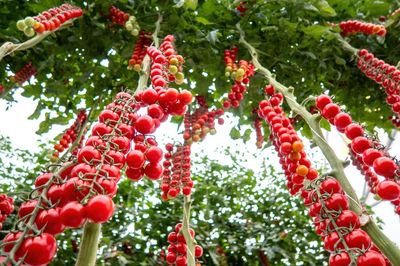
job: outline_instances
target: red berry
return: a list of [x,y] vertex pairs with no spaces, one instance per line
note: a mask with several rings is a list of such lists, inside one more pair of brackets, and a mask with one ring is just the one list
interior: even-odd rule
[[381,175],[387,178],[392,178],[398,168],[398,167],[395,162],[391,159],[387,157],[381,157],[374,160],[373,165],[373,167],[375,171],[378,175]]
[[385,181],[380,182],[377,187],[377,193],[382,199],[387,200],[391,200],[389,201],[396,200],[400,195],[400,185],[397,183],[393,181],[387,180],[383,180]]

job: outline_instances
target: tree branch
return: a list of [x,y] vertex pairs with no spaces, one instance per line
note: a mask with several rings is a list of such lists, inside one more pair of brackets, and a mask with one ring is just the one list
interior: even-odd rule
[[[141,74],[139,78],[138,85],[136,91],[137,92],[141,91],[146,87],[150,72],[150,65],[151,61],[149,55],[146,54],[143,60],[143,69]],[[160,25],[162,21],[163,17],[159,12],[158,17],[158,19],[155,24],[156,28],[152,35],[153,40],[155,47],[159,48],[159,41],[158,36],[160,29]]]
[[[282,84],[275,80],[272,74],[268,69],[264,68],[258,60],[258,55],[254,47],[245,40],[243,31],[238,22],[237,27],[240,33],[240,41],[248,50],[252,57],[252,61],[258,72],[262,74],[277,90],[283,94],[291,110],[301,116],[309,126],[312,132],[313,138],[316,144],[318,145],[331,166],[332,169],[335,173],[335,177],[340,183],[350,200],[350,208],[359,215],[363,214],[365,211],[361,206],[357,196],[353,188],[345,175],[343,165],[336,155],[334,151],[326,141],[322,133],[318,120],[302,106],[297,101],[291,90]],[[371,219],[362,227],[369,235],[373,241],[391,262],[395,266],[400,266],[400,250],[378,227],[372,219]],[[353,52],[356,53],[357,49],[353,48]],[[346,48],[350,49],[351,46]]]
[[36,36],[24,42],[19,44],[15,44],[11,42],[6,42],[1,46],[0,47],[0,61],[6,56],[12,54],[13,52],[25,50],[30,48],[38,44],[39,43],[50,34],[63,29],[67,27],[72,25],[75,19],[69,21],[64,23],[61,27],[52,31],[45,31],[47,32],[37,34]]

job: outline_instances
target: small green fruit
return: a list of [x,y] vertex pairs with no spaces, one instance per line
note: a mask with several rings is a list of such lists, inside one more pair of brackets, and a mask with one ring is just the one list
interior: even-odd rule
[[24,21],[26,25],[26,26],[31,27],[34,25],[35,21],[32,17],[26,17]]
[[34,36],[35,32],[33,29],[34,28],[29,27],[24,30],[24,34],[29,37],[30,37]]
[[25,30],[26,26],[24,20],[18,20],[16,24],[18,30],[23,31]]
[[138,36],[139,32],[139,30],[135,29],[134,28],[131,32],[132,35],[134,36]]
[[169,72],[172,74],[174,74],[178,72],[178,70],[177,66],[173,65],[170,65],[169,68]]

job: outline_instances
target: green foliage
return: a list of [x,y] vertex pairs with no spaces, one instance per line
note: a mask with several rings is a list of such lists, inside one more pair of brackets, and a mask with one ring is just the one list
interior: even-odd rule
[[[249,1],[249,9],[243,17],[237,14],[231,1],[116,1],[115,5],[125,11],[136,16],[142,29],[153,32],[158,10],[163,16],[159,38],[171,33],[176,36],[178,50],[186,59],[185,71],[194,93],[204,95],[210,103],[219,106],[230,85],[224,76],[223,50],[238,44],[238,34],[234,26],[240,20],[250,43],[260,51],[262,64],[277,74],[277,79],[285,84],[294,86],[296,96],[301,100],[310,95],[317,95],[327,90],[336,97],[337,102],[344,104],[355,119],[364,123],[370,129],[377,125],[386,129],[393,127],[387,119],[391,112],[384,101],[384,92],[355,68],[355,63],[347,52],[343,51],[331,32],[327,22],[338,22],[349,19],[359,19],[377,23],[378,16],[387,14],[396,8],[391,1],[381,1],[365,0],[350,4],[346,1],[337,0],[291,1]],[[73,4],[83,7],[85,15],[71,26],[52,35],[30,50],[16,53],[0,62],[0,77],[8,88],[15,86],[10,81],[10,71],[16,73],[26,62],[31,61],[38,68],[37,81],[24,86],[24,96],[40,100],[33,119],[41,112],[57,111],[57,116],[43,121],[38,133],[46,132],[52,123],[65,124],[80,103],[88,107],[102,94],[103,98],[101,105],[106,104],[121,89],[135,89],[138,73],[125,69],[136,40],[121,27],[111,25],[107,17],[110,2],[96,1],[89,3],[79,1]],[[58,1],[29,1],[11,5],[4,0],[0,4],[1,15],[0,24],[0,40],[21,42],[27,39],[16,28],[15,21],[62,3]],[[397,37],[398,27],[393,23],[385,40],[374,37],[356,36],[349,38],[353,45],[360,48],[366,48],[393,65],[398,61]],[[260,88],[266,84],[261,76],[255,75],[239,115],[249,117],[260,97]],[[245,49],[240,49],[239,58],[250,58]],[[4,98],[10,102],[14,99],[11,91]],[[180,86],[188,89],[188,84]]]
[[[188,82],[179,87],[189,89],[196,95],[205,95],[209,105],[219,107],[231,84],[224,75],[223,56],[224,50],[240,44],[235,24],[240,22],[246,34],[246,39],[258,50],[262,64],[273,72],[281,83],[295,87],[295,94],[300,101],[327,91],[350,112],[355,121],[362,122],[370,130],[377,126],[386,129],[393,128],[387,117],[392,114],[385,102],[385,93],[356,69],[355,62],[341,47],[327,23],[355,19],[372,22],[396,9],[394,1],[386,0],[377,1],[313,0],[248,1],[249,9],[242,17],[237,13],[231,0],[180,0],[70,1],[84,9],[84,16],[75,21],[74,25],[53,34],[31,49],[16,53],[0,61],[0,83],[8,88],[16,87],[9,78],[30,60],[39,71],[33,81],[23,86],[23,96],[38,100],[38,107],[29,119],[37,119],[44,113],[44,118],[37,133],[47,132],[53,123],[66,124],[74,115],[79,106],[91,107],[101,97],[100,108],[104,107],[119,90],[136,88],[138,77],[137,72],[126,70],[136,40],[121,27],[111,24],[107,17],[111,2],[124,11],[136,16],[142,29],[152,32],[159,12],[163,15],[159,39],[168,34],[175,34],[177,50],[186,58],[184,70]],[[240,155],[231,154],[233,163],[229,166],[220,164],[203,156],[195,157],[193,165],[199,164],[194,173],[194,179],[202,185],[196,186],[193,202],[193,226],[198,235],[197,239],[205,249],[204,261],[206,265],[215,265],[224,260],[230,265],[261,265],[260,253],[265,253],[271,265],[321,265],[326,261],[317,237],[313,232],[308,218],[300,201],[286,193],[281,174],[260,163],[260,168],[253,172],[245,168],[239,162]],[[126,180],[119,184],[119,193],[115,200],[118,210],[112,221],[104,226],[99,265],[163,265],[158,255],[160,250],[166,248],[166,235],[182,217],[180,199],[170,202],[161,202],[157,193],[159,185],[149,182],[134,184]],[[46,162],[44,154],[32,154],[26,151],[13,150],[6,139],[0,138],[0,174],[4,191],[9,190],[28,191],[40,168],[33,169],[33,165],[42,165]],[[22,42],[28,39],[14,26],[17,20],[40,12],[63,3],[55,0],[4,1],[0,2],[0,41]],[[367,49],[394,66],[400,58],[400,52],[397,48],[399,31],[397,22],[393,21],[386,39],[359,35],[348,38],[353,46]],[[262,97],[260,88],[266,85],[264,78],[256,74],[240,108],[231,112],[238,116],[240,125],[252,123],[253,111]],[[79,242],[80,231],[68,231],[59,237],[60,250],[53,265],[72,265],[76,255],[72,248],[74,240]],[[250,131],[235,126],[229,134],[234,139],[249,140]],[[238,58],[251,59],[246,49],[240,48]],[[9,104],[14,101],[12,90],[3,97]],[[303,135],[310,137],[310,129],[300,122]],[[323,120],[320,126],[329,130],[329,124]],[[181,119],[175,118],[172,122],[181,123]]]
[[[192,163],[194,167],[193,178],[196,184],[193,196],[191,226],[196,232],[196,241],[206,250],[202,259],[204,265],[216,265],[223,260],[227,260],[228,265],[261,265],[260,253],[267,255],[270,265],[294,265],[302,261],[304,265],[323,265],[326,260],[319,238],[313,231],[311,222],[301,201],[288,193],[283,181],[281,172],[277,172],[272,166],[261,162],[256,169],[247,169],[242,158],[246,157],[256,161],[256,156],[245,153],[232,153],[228,151],[218,151],[226,155],[227,164],[222,164],[201,154],[194,154]],[[114,200],[117,206],[117,210],[111,221],[103,225],[98,265],[164,265],[160,257],[160,251],[167,248],[167,235],[182,218],[182,197],[166,202],[161,201],[159,195],[159,185],[146,179],[136,183],[124,178],[119,184],[118,194]],[[79,245],[81,230],[68,230],[56,238],[59,242],[59,250],[52,265],[73,265],[77,255],[73,248],[73,241]],[[29,191],[38,169],[28,168],[22,169],[20,180],[26,181],[19,186],[18,191]],[[3,174],[3,179],[14,185],[14,171],[17,166],[10,165],[11,172]],[[12,150],[7,140],[1,139],[2,154]],[[25,151],[18,151],[27,153],[32,158],[41,158],[39,154],[30,154]],[[7,223],[5,228],[9,228],[11,223]],[[13,215],[10,221],[15,221]]]

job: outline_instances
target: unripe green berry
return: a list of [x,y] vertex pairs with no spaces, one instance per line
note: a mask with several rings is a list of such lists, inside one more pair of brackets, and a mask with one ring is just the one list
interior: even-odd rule
[[24,21],[26,25],[26,26],[31,27],[34,25],[35,20],[31,17],[26,17]]
[[18,20],[16,24],[18,30],[23,31],[25,30],[26,26],[24,20]]
[[29,27],[24,30],[24,34],[29,37],[30,37],[34,36],[35,32],[33,29],[34,28]]

